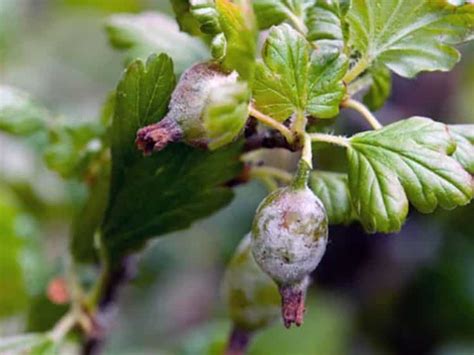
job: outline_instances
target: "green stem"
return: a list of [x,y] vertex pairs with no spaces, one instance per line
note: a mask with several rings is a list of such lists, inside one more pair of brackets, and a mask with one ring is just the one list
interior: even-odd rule
[[304,160],[311,170],[313,168],[312,159],[312,143],[311,138],[308,133],[304,133],[304,142],[301,159]]
[[306,37],[307,33],[308,33],[308,29],[302,20],[302,19],[295,15],[292,11],[289,10],[285,12],[287,16],[294,28],[304,36]]
[[361,114],[372,127],[377,130],[383,128],[383,126],[377,119],[370,111],[366,106],[356,100],[352,99],[348,99],[344,101],[343,101],[341,105],[341,106],[345,108],[349,108],[354,110]]
[[296,190],[300,190],[304,189],[307,185],[310,173],[312,169],[308,163],[305,159],[300,159],[296,173],[291,183],[291,187]]
[[351,68],[346,74],[343,79],[343,81],[347,84],[351,83],[354,80],[367,69],[370,64],[370,60],[365,56],[361,58],[360,58],[356,65]]
[[50,339],[55,343],[60,343],[69,332],[75,325],[77,321],[77,314],[74,312],[69,312],[61,318],[56,324],[49,334]]
[[292,130],[296,136],[302,137],[304,136],[306,127],[307,121],[306,117],[302,111],[297,111],[296,113],[296,117],[292,127]]
[[340,146],[347,148],[350,147],[350,143],[348,139],[346,137],[327,134],[317,133],[310,133],[309,136],[312,142],[322,142]]
[[273,117],[268,116],[254,108],[255,107],[250,106],[249,111],[250,115],[255,118],[262,123],[266,125],[279,131],[285,138],[290,144],[294,142],[294,136],[290,129],[289,130],[286,126],[272,118]]

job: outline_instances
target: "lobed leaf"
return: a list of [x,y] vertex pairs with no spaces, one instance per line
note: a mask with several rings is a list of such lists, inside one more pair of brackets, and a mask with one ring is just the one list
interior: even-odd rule
[[33,351],[37,351],[36,354],[42,354],[37,350],[41,347],[45,346],[50,343],[49,337],[45,334],[39,333],[32,333],[28,334],[24,334],[4,338],[0,338],[0,353],[5,354],[16,354],[25,353],[26,350],[30,355]]
[[450,125],[449,128],[450,133],[455,140],[457,145],[456,151],[455,151],[453,156],[457,161],[461,163],[466,170],[472,174],[474,174],[474,124],[466,124],[464,125]]
[[165,114],[175,83],[171,59],[163,54],[157,57],[150,57],[146,65],[139,60],[130,64],[117,88],[116,108],[111,130],[112,140],[112,159],[111,182],[108,204],[102,226],[103,241],[113,260],[118,256],[139,248],[150,238],[188,227],[193,221],[209,215],[229,203],[233,196],[232,190],[224,186],[225,182],[236,176],[242,168],[238,160],[241,149],[240,144],[234,144],[227,148],[213,152],[198,150],[182,144],[173,144],[158,154],[148,157],[143,157],[134,146],[136,132],[139,128],[161,120]]
[[342,224],[348,224],[357,219],[353,210],[351,199],[349,191],[347,174],[318,171],[313,171],[310,176],[309,185],[311,189],[320,199],[322,201],[328,215],[329,223],[333,225]]
[[375,65],[369,69],[369,74],[372,79],[372,84],[364,97],[364,102],[368,107],[371,111],[376,111],[383,107],[386,101],[389,97],[391,93],[392,84],[392,80],[391,73],[388,68],[382,65]]
[[97,159],[103,148],[103,144],[102,137],[105,132],[105,127],[99,122],[72,122],[56,120],[55,125],[50,127],[49,138],[49,143],[44,152],[44,157],[47,167],[58,173],[65,178],[80,177],[84,177],[93,160]]
[[257,63],[255,79],[253,86],[253,97],[257,108],[267,114],[280,121],[286,120],[295,112],[307,113],[320,118],[332,118],[339,112],[339,106],[345,92],[345,88],[342,82],[342,78],[347,70],[347,62],[344,56],[335,51],[315,51],[311,57],[311,47],[304,37],[290,26],[285,24],[272,28],[265,43],[262,56],[263,60]]
[[274,25],[280,24],[286,20],[292,18],[299,22],[304,22],[305,10],[308,7],[314,4],[314,0],[254,0],[253,5],[257,20],[260,29],[266,29]]
[[48,120],[51,117],[48,111],[38,104],[26,93],[18,89],[8,86],[0,85],[0,130],[4,131],[11,134],[25,136],[39,132],[43,132],[47,130]]
[[455,6],[444,0],[352,0],[352,6],[347,15],[350,28],[350,44],[354,51],[360,55],[360,61],[369,66],[374,62],[385,64],[388,68],[403,77],[413,77],[421,71],[448,71],[460,60],[460,55],[453,45],[472,39],[474,35],[474,5]]
[[222,63],[224,67],[229,70],[236,70],[241,78],[245,80],[252,79],[254,71],[257,43],[256,45],[257,32],[256,34],[254,15],[250,10],[249,0],[241,0],[240,4],[235,4],[228,0],[216,0],[216,9],[219,15],[220,23],[226,42],[226,48]]
[[424,213],[432,212],[438,205],[447,209],[469,203],[473,196],[473,181],[471,175],[455,160],[448,155],[453,153],[456,146],[445,125],[422,117],[414,117],[391,124],[380,130],[360,133],[353,136],[350,140],[350,146],[347,151],[349,163],[349,186],[354,206],[364,227],[370,232],[392,232],[400,230],[408,211],[408,202],[412,203],[418,210]]
[[334,1],[326,0],[316,0],[314,5],[308,7],[305,22],[308,29],[307,38],[310,41],[314,42],[319,46],[329,46],[341,50],[343,50],[348,37],[348,28],[345,17],[350,6],[350,1],[344,0],[338,0]]
[[176,21],[178,22],[179,28],[181,31],[186,32],[194,36],[198,36],[202,34],[200,28],[200,24],[196,18],[195,18],[191,12],[191,5],[189,0],[170,0],[172,7],[176,17]]

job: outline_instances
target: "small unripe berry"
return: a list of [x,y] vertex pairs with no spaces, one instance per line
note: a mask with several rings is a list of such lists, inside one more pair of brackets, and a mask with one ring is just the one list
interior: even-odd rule
[[308,276],[318,265],[326,249],[328,237],[328,222],[326,212],[322,203],[306,185],[307,177],[299,177],[292,185],[276,190],[266,197],[260,205],[256,213],[252,229],[252,251],[256,261],[263,270],[278,284],[282,298],[282,310],[285,326],[289,327],[293,323],[299,326],[302,322],[304,310],[304,297],[309,281]]
[[277,285],[269,276],[262,271],[255,261],[251,251],[251,237],[249,232],[239,245],[227,268],[224,278],[223,285],[223,291],[228,307],[231,319],[236,326],[245,330],[253,331],[268,325],[278,318],[280,302]]
[[280,300],[277,284],[265,273],[260,268],[255,261],[251,251],[251,237],[249,232],[239,245],[227,268],[224,278],[223,285],[223,292],[233,326],[232,332],[228,346],[227,355],[232,354],[239,354],[243,353],[253,333],[258,330],[268,326],[279,318]]
[[[224,72],[217,63],[207,62],[194,65],[183,73],[172,95],[169,105],[169,110],[166,116],[159,122],[140,129],[137,134],[136,145],[146,154],[161,150],[169,143],[181,141],[194,147],[207,148],[213,135],[213,139],[220,134],[225,135],[228,131],[218,132],[209,132],[204,120],[206,107],[212,100],[216,93],[232,84],[237,85],[237,72],[228,73]],[[222,127],[223,131],[227,127]]]

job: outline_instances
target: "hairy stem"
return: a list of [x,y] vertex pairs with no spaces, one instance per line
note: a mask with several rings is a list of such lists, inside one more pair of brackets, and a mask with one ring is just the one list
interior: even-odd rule
[[363,116],[368,123],[375,129],[380,129],[384,127],[382,125],[377,119],[370,111],[366,106],[356,100],[352,99],[348,99],[344,101],[343,101],[341,105],[343,107],[352,109],[356,111]]
[[295,135],[302,138],[305,132],[306,127],[307,123],[307,119],[303,112],[301,111],[297,111],[296,113],[296,117],[292,127],[292,131],[293,131]]
[[347,72],[343,79],[343,81],[347,84],[351,83],[354,80],[358,77],[367,69],[370,64],[370,60],[365,56],[361,58],[360,58],[358,62]]
[[54,328],[50,331],[49,336],[51,340],[55,343],[61,342],[64,338],[70,331],[75,325],[77,321],[77,318],[75,312],[67,312],[56,324]]
[[306,133],[304,133],[304,144],[302,152],[302,157],[301,157],[308,165],[311,170],[313,168],[312,159],[312,144],[311,137]]
[[293,133],[286,126],[272,118],[272,117],[266,115],[254,108],[254,107],[250,106],[250,115],[255,118],[262,123],[266,125],[279,131],[285,138],[290,144],[293,143],[294,139]]
[[349,140],[345,137],[341,136],[337,136],[329,134],[315,133],[310,133],[309,136],[312,142],[322,142],[340,146],[348,148],[350,145]]

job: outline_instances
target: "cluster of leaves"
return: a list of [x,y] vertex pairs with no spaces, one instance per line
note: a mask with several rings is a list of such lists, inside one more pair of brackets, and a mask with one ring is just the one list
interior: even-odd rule
[[[241,174],[242,140],[233,141],[233,136],[242,128],[236,117],[247,116],[250,95],[253,107],[281,126],[310,118],[329,119],[338,116],[341,105],[362,87],[367,88],[365,103],[372,109],[379,109],[391,93],[391,73],[410,78],[423,71],[450,71],[460,58],[460,53],[452,46],[474,38],[474,5],[462,1],[455,5],[445,1],[416,0],[253,0],[171,0],[179,27],[161,14],[116,15],[110,18],[106,26],[112,46],[126,51],[127,67],[115,91],[106,102],[101,116],[98,120],[77,122],[53,116],[23,93],[10,87],[0,86],[0,130],[18,136],[29,137],[44,155],[47,165],[63,177],[85,182],[89,189],[89,196],[73,224],[71,250],[77,262],[91,262],[103,255],[112,266],[125,255],[142,247],[150,238],[188,227],[194,221],[209,215],[228,204],[234,193],[226,183]],[[447,125],[422,117],[411,117],[379,129],[356,134],[349,138],[332,136],[327,142],[339,144],[346,149],[348,165],[347,174],[313,170],[309,185],[324,203],[331,224],[359,221],[368,232],[394,232],[401,228],[407,216],[409,203],[423,213],[433,212],[438,206],[449,209],[469,203],[474,195],[474,125]],[[212,96],[204,118],[208,131],[229,130],[233,135],[215,138],[216,147],[230,142],[226,147],[211,151],[195,149],[183,144],[172,144],[158,154],[145,158],[135,147],[136,130],[159,121],[166,115],[178,75],[192,64],[207,59],[215,61],[228,71],[239,73],[239,84]],[[257,53],[259,30],[268,30],[260,57]],[[37,343],[39,338],[33,335],[26,343]]]

